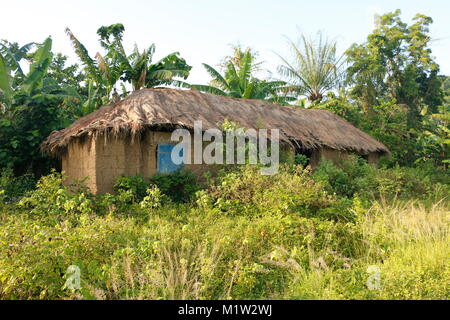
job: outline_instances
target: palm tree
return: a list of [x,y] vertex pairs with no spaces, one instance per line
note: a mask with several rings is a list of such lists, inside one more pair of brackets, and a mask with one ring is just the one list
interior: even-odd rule
[[136,45],[133,51],[129,56],[121,56],[122,67],[123,75],[121,79],[131,83],[134,91],[143,88],[149,88],[167,85],[180,86],[181,84],[176,78],[186,79],[188,76],[191,68],[184,59],[180,57],[178,52],[171,53],[160,60],[152,64],[152,61],[155,50],[155,46],[153,43],[148,49],[140,53]]
[[141,53],[136,46],[131,54],[127,55],[123,47],[122,41],[123,33],[125,29],[122,24],[115,24],[108,26],[104,26],[98,29],[97,33],[100,37],[99,41],[106,53],[105,55],[97,53],[93,60],[89,55],[87,50],[67,27],[66,32],[69,36],[75,49],[75,52],[85,67],[85,71],[89,79],[89,92],[103,98],[99,99],[94,96],[87,100],[93,102],[98,101],[96,106],[88,105],[86,110],[91,110],[96,108],[115,99],[118,95],[116,86],[120,84],[122,88],[122,96],[126,96],[128,92],[123,82],[129,82],[132,86],[132,90],[138,90],[142,88],[148,88],[167,85],[179,86],[182,83],[175,78],[187,78],[191,69],[184,59],[180,57],[178,52],[171,53],[157,62],[152,64],[152,60],[155,49],[154,43],[146,50]]
[[337,56],[336,49],[336,42],[323,38],[322,33],[319,32],[316,39],[309,39],[302,34],[298,45],[289,39],[289,46],[293,53],[293,57],[291,61],[280,56],[283,63],[278,69],[279,72],[291,86],[290,90],[293,93],[306,96],[313,105],[321,102],[326,92],[336,88],[340,84],[342,73],[342,60],[343,56]]
[[[87,101],[94,103],[94,105],[87,106],[87,111],[91,111],[111,101],[111,94],[115,88],[116,84],[120,78],[121,74],[119,70],[119,63],[117,58],[108,52],[104,58],[99,52],[95,55],[94,59],[90,56],[86,48],[75,36],[69,28],[66,28],[66,32],[70,39],[74,48],[76,54],[83,64],[87,78],[88,86],[92,90],[89,90],[90,94],[95,93],[95,96],[88,97]],[[103,47],[105,46],[105,41],[100,41]],[[96,88],[93,91],[92,88]],[[116,42],[113,44],[117,45]]]
[[283,81],[269,81],[257,79],[251,75],[254,68],[254,56],[249,48],[244,52],[240,50],[235,51],[235,57],[230,57],[224,66],[225,70],[224,75],[208,64],[202,64],[212,78],[212,80],[209,85],[199,85],[197,84],[187,85],[191,88],[201,91],[218,95],[228,96],[237,98],[256,99],[265,100],[278,103],[286,104],[289,98],[283,92],[286,83]]

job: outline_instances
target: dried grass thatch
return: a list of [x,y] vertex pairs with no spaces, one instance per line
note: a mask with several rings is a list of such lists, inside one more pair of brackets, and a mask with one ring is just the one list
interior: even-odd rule
[[389,154],[388,150],[384,145],[358,129],[342,118],[328,111],[319,109],[303,109],[292,107],[279,106],[260,100],[239,99],[202,93],[194,90],[179,90],[162,88],[160,89],[145,89],[137,91],[119,102],[105,106],[88,115],[77,120],[72,125],[65,129],[51,133],[41,146],[42,150],[54,155],[61,154],[72,139],[91,136],[103,133],[120,134],[125,133],[133,136],[145,129],[149,128],[155,130],[179,127],[192,128],[195,120],[201,120],[203,124],[203,129],[216,128],[226,119],[236,122],[244,128],[253,128],[280,129],[280,139],[305,149],[311,149],[327,147],[333,149],[350,151],[365,154],[376,152],[382,154]]

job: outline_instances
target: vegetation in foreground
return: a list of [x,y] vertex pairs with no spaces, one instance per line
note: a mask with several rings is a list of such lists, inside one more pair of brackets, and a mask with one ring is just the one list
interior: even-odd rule
[[[72,191],[62,185],[62,176],[55,172],[40,179],[36,188],[20,196],[29,183],[25,180],[20,184],[5,172],[1,181],[0,224],[0,299],[320,299],[448,299],[449,267],[449,202],[447,198],[450,187],[447,173],[429,168],[412,168],[374,169],[356,158],[338,168],[327,161],[312,173],[301,165],[286,165],[275,176],[260,176],[258,168],[246,166],[220,174],[201,187],[192,183],[190,174],[183,172],[147,181],[141,177],[122,177],[117,181],[117,195],[92,196],[82,185],[72,186]],[[81,269],[81,289],[67,289],[67,270],[73,264]]]

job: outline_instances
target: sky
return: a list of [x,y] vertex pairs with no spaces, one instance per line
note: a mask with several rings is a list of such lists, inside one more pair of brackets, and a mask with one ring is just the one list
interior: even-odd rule
[[131,50],[136,43],[142,51],[152,43],[156,44],[155,61],[172,52],[179,51],[192,67],[189,83],[205,83],[211,80],[200,64],[207,63],[216,67],[223,58],[231,53],[231,45],[239,43],[244,47],[250,47],[259,53],[259,59],[264,62],[263,67],[271,71],[276,75],[276,68],[281,63],[278,55],[289,56],[287,37],[294,40],[302,33],[313,36],[318,30],[338,42],[338,49],[342,52],[353,43],[362,43],[373,28],[374,14],[402,9],[402,20],[409,22],[416,13],[430,15],[434,21],[431,30],[433,54],[441,67],[441,73],[450,75],[450,0],[381,0],[375,1],[353,0],[276,0],[188,0],[150,0],[66,1],[58,0],[24,1],[2,0],[0,20],[0,38],[25,44],[32,41],[41,42],[51,34],[53,41],[53,51],[68,55],[71,63],[78,62],[64,29],[68,26],[76,36],[87,48],[92,58],[97,51],[103,52],[99,46],[96,31],[100,26],[121,23],[125,26],[124,44],[127,50]]

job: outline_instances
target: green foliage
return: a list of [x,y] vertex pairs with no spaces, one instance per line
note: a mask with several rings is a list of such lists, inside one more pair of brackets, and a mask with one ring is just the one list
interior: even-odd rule
[[2,101],[1,99],[2,105],[1,105],[4,109],[3,105],[8,104],[11,102],[12,96],[11,98],[12,93],[11,86],[11,80],[9,68],[4,57],[0,54],[0,90]]
[[124,197],[128,194],[129,201],[133,203],[141,202],[143,200],[151,202],[152,197],[156,197],[162,199],[167,199],[161,195],[163,195],[176,202],[188,202],[199,189],[197,178],[190,170],[182,169],[169,174],[157,174],[152,176],[148,179],[145,179],[142,175],[132,176],[123,176],[118,178],[114,186],[114,190]]
[[408,111],[406,107],[400,106],[392,101],[371,107],[371,111],[367,113],[357,105],[349,102],[350,100],[344,92],[340,92],[337,96],[333,94],[328,94],[328,99],[323,103],[315,107],[329,110],[343,117],[360,129],[386,145],[391,153],[390,157],[381,159],[382,164],[392,167],[396,165],[407,166],[414,166],[421,163],[427,163],[446,168],[446,160],[450,157],[449,142],[448,136],[449,132],[449,110],[444,106],[438,107],[436,113],[428,115],[426,107],[423,111],[424,114],[420,123],[416,129],[408,129],[407,116]]
[[[8,204],[0,206],[0,299],[265,299],[269,298],[370,299],[444,299],[447,294],[445,287],[449,277],[446,267],[446,253],[448,249],[448,205],[442,201],[426,207],[413,202],[386,201],[382,199],[371,204],[358,197],[351,199],[330,196],[324,190],[327,186],[314,181],[315,175],[299,167],[285,167],[275,176],[261,176],[257,167],[244,166],[236,171],[221,174],[208,188],[197,192],[195,202],[174,205],[156,186],[149,187],[142,201],[131,203],[132,190],[143,183],[140,178],[121,179],[123,188],[118,194],[93,197],[78,185],[64,187],[62,175],[55,173],[40,179],[36,189],[21,201],[19,205]],[[366,287],[369,265],[378,265],[382,272],[382,289],[373,291]],[[81,289],[68,289],[65,285],[69,265],[77,265],[81,271]],[[344,168],[348,179],[358,180],[368,168],[360,164],[355,168]],[[409,189],[407,183],[411,176],[396,187]],[[392,174],[398,179],[393,169],[386,169],[382,175]]]
[[35,177],[31,174],[26,174],[18,177],[14,176],[13,170],[9,168],[6,168],[1,171],[0,176],[0,188],[3,192],[4,200],[14,201],[25,195],[25,193],[35,188],[36,182]]
[[[155,45],[153,44],[147,49],[140,53],[136,45],[132,53],[127,55],[122,44],[123,34],[126,28],[121,24],[112,24],[114,25],[100,27],[97,31],[100,44],[106,53],[103,54],[97,53],[94,58],[91,58],[86,48],[67,27],[66,31],[74,47],[76,53],[85,68],[85,72],[89,80],[89,95],[83,108],[87,114],[103,105],[117,100],[128,95],[124,83],[130,83],[133,90],[156,87],[166,85],[181,86],[180,79],[186,79],[192,67],[188,65],[178,52],[171,53],[160,60],[156,62],[152,63],[153,56],[155,51]],[[117,90],[119,86],[122,90],[120,97]]]
[[347,101],[334,99],[334,105],[341,105],[340,110],[347,109],[343,115],[361,129],[367,132],[387,145],[393,155],[388,164],[412,165],[423,162],[434,162],[437,166],[447,167],[449,155],[449,134],[448,109],[445,105],[445,77],[438,75],[439,67],[431,55],[429,29],[433,19],[417,13],[410,25],[400,19],[400,9],[396,11],[376,17],[376,28],[368,37],[365,44],[355,44],[346,51],[349,66],[347,72],[347,83],[350,95],[357,102],[351,107]]
[[66,216],[74,214],[92,213],[92,205],[91,196],[86,187],[81,184],[77,184],[70,187],[63,185],[64,177],[62,174],[54,172],[49,175],[44,176],[37,181],[36,190],[30,191],[28,195],[22,198],[18,204],[20,206],[30,208],[30,213],[34,215],[43,216],[57,217],[61,215]]
[[[6,76],[10,78],[8,91],[10,96],[0,95],[4,102],[4,108],[0,114],[0,167],[12,167],[17,175],[27,172],[32,172],[38,176],[49,171],[50,167],[55,165],[53,161],[41,154],[39,147],[41,142],[54,130],[59,129],[68,124],[64,108],[68,101],[73,98],[72,93],[64,85],[56,83],[56,79],[49,75],[49,70],[52,60],[51,48],[52,42],[49,37],[41,44],[36,44],[36,51],[26,53],[30,58],[29,72],[25,75],[20,72],[14,64],[8,66],[10,71],[16,69],[15,73]],[[11,56],[22,60],[25,56],[25,52]],[[14,43],[11,50],[8,46],[9,51],[14,50]],[[21,51],[25,51],[30,47],[26,47]],[[23,61],[17,59],[16,64]]]
[[134,176],[122,176],[117,179],[113,189],[120,194],[128,192],[131,196],[132,202],[139,202],[146,196],[146,192],[149,185],[148,181],[141,175]]
[[416,141],[417,158],[416,163],[431,162],[448,168],[448,164],[450,163],[450,106],[442,106],[438,108],[439,112],[426,116],[423,121],[422,130],[416,132]]
[[333,194],[344,197],[351,198],[356,195],[371,200],[382,197],[387,198],[399,197],[404,199],[415,198],[445,197],[447,192],[449,192],[448,186],[449,176],[448,172],[429,166],[424,166],[415,168],[395,167],[391,169],[377,169],[369,165],[362,158],[355,158],[344,162],[339,166],[334,165],[331,161],[323,161],[315,171],[313,176],[315,180],[323,183],[327,192]]
[[[382,201],[373,204],[369,211],[361,211],[359,225],[370,248],[372,254],[359,261],[349,261],[346,268],[338,270],[323,269],[312,272],[307,272],[303,269],[290,271],[295,274],[297,280],[292,282],[287,297],[299,299],[447,299],[448,293],[445,288],[450,276],[447,266],[449,244],[448,223],[448,206],[437,203],[428,208],[414,202]],[[367,282],[372,267],[380,270],[380,288],[368,289]]]
[[212,78],[212,80],[209,85],[198,85],[192,84],[186,86],[208,93],[239,98],[265,100],[283,105],[295,99],[287,95],[286,87],[286,83],[282,81],[275,81],[261,80],[254,77],[252,73],[259,64],[255,62],[256,54],[252,52],[249,48],[244,51],[239,47],[234,47],[234,56],[226,59],[224,63],[224,75],[208,64],[202,64]]
[[291,61],[280,56],[284,65],[279,66],[279,73],[285,78],[289,84],[289,92],[294,93],[296,97],[305,95],[312,104],[316,104],[321,102],[326,92],[338,88],[340,84],[342,76],[342,55],[340,58],[336,52],[336,42],[324,39],[323,34],[319,32],[316,39],[308,39],[305,35],[301,35],[297,44],[289,39],[289,45],[293,56]]
[[304,167],[308,164],[309,160],[308,156],[301,154],[296,154],[295,157],[294,162],[296,165],[300,165]]
[[190,200],[193,196],[195,192],[199,190],[199,186],[197,182],[197,178],[194,173],[186,169],[182,169],[173,173],[167,174],[159,174],[153,175],[150,179],[150,183],[158,187],[161,192],[166,195],[172,200],[176,202],[186,202]]
[[400,105],[405,105],[407,109],[407,122],[408,128],[416,128],[420,119],[420,109],[424,104],[434,111],[442,102],[442,91],[438,75],[439,67],[433,60],[429,46],[431,38],[429,34],[429,25],[433,22],[430,17],[418,14],[413,19],[413,23],[409,26],[400,19],[400,10],[385,14],[377,17],[375,30],[369,35],[365,44],[359,45],[355,44],[346,52],[350,66],[348,70],[348,83],[352,85],[351,94],[359,100],[368,113],[372,107],[394,99]]
[[301,167],[295,168],[293,173],[286,169],[274,176],[270,176],[258,175],[258,168],[249,167],[230,173],[226,173],[222,176],[218,178],[217,183],[211,187],[210,195],[212,200],[213,206],[220,214],[232,215],[251,214],[256,215],[290,213],[295,212],[301,215],[302,213],[306,215],[313,214],[331,204],[332,200],[325,194],[320,185],[316,184]]
[[140,206],[145,209],[150,209],[152,210],[161,208],[163,204],[168,203],[170,200],[161,191],[157,186],[152,186],[146,190],[146,195],[142,200],[140,203]]

